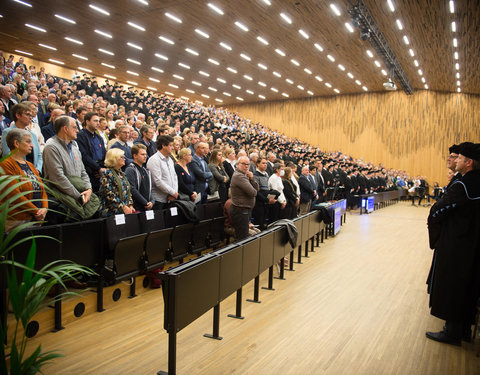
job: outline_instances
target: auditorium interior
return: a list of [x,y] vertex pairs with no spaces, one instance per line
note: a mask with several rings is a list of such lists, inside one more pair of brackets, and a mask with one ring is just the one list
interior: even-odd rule
[[[53,289],[26,329],[28,354],[41,345],[43,351],[58,351],[61,355],[42,366],[43,374],[281,374],[480,374],[480,331],[475,325],[472,340],[456,347],[426,339],[425,332],[442,330],[443,321],[431,315],[426,283],[432,259],[427,226],[434,184],[448,185],[447,160],[450,145],[480,140],[480,3],[476,0],[417,1],[413,0],[236,0],[170,0],[66,1],[4,0],[0,12],[0,48],[5,59],[11,55],[56,77],[72,85],[86,79],[128,91],[203,112],[216,119],[236,119],[248,129],[229,123],[218,131],[250,137],[271,134],[284,145],[295,143],[333,163],[359,166],[428,182],[424,204],[414,204],[418,194],[399,187],[349,196],[335,193],[315,210],[292,220],[295,241],[288,226],[274,226],[239,242],[224,233],[224,206],[215,200],[197,206],[198,221],[190,222],[174,208],[35,228],[19,233],[22,239],[33,233],[59,239],[37,238],[37,268],[56,260],[65,259],[88,267],[105,263],[104,251],[115,253],[116,274],[107,283],[101,271],[95,281],[60,300],[54,300],[64,291],[60,286]],[[1,314],[7,328],[5,362],[8,367],[15,316],[9,304],[6,281],[7,257],[0,257]],[[26,262],[31,243],[25,242],[12,251],[16,261]],[[152,273],[161,283],[152,286]],[[286,149],[273,145],[272,152]]]

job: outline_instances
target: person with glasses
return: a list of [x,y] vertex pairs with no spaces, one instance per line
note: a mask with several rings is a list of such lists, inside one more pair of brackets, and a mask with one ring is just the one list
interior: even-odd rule
[[26,156],[26,160],[33,164],[38,171],[42,171],[43,164],[43,160],[37,136],[27,128],[30,123],[33,115],[28,105],[20,103],[15,105],[11,108],[11,114],[13,119],[14,119],[9,128],[4,129],[2,133],[2,150],[4,157],[10,153],[10,148],[7,143],[6,140],[8,132],[15,128],[27,130],[31,135],[31,140],[33,147],[31,152]]
[[107,153],[105,159],[105,168],[101,173],[99,194],[101,202],[99,213],[103,218],[117,214],[130,214],[134,212],[133,203],[130,184],[126,176],[122,170],[125,164],[125,156],[123,150],[116,148],[112,148]]

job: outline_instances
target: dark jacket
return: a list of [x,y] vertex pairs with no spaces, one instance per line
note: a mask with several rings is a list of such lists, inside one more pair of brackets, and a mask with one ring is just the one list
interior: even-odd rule
[[298,181],[300,188],[300,202],[303,203],[311,202],[313,200],[314,196],[314,189],[311,183],[308,179],[307,177],[302,174],[301,174]]
[[93,156],[94,155],[92,143],[90,139],[92,134],[85,128],[78,133],[77,138],[77,143],[82,154],[82,160],[85,166],[86,171],[90,178],[104,166],[104,162],[106,151],[104,143],[102,139],[98,134],[94,133],[94,137],[95,139],[94,143],[96,148],[98,144],[98,146],[101,150],[102,158],[99,160],[95,160]]
[[206,163],[202,166],[201,159],[196,155],[194,155],[191,162],[188,165],[188,167],[193,174],[195,178],[195,192],[200,193],[206,194],[206,186],[208,186],[208,182],[213,178],[212,174]]
[[117,141],[110,147],[113,148],[118,148],[124,151],[125,155],[125,165],[122,169],[126,168],[127,166],[133,162],[133,159],[130,147],[127,145],[123,145],[119,142]]
[[[151,189],[152,185],[151,180],[151,172],[145,168],[141,167],[145,170],[146,174],[146,178],[144,179],[141,178],[141,174],[138,168],[140,168],[135,163],[131,163],[125,170],[125,174],[130,184],[131,196],[132,194],[134,209],[141,211],[145,211],[145,206],[149,203],[147,202],[152,202]],[[148,194],[147,196],[141,195],[140,189],[143,184]]]

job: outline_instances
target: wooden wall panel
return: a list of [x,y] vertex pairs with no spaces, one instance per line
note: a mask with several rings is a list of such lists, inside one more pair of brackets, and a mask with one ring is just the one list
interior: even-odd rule
[[431,91],[418,91],[412,96],[407,96],[402,92],[380,93],[372,93],[356,95],[342,95],[330,97],[318,97],[309,99],[258,103],[235,106],[228,106],[230,110],[237,111],[242,115],[292,137],[297,137],[319,147],[324,150],[333,151],[338,150],[357,158],[376,163],[382,163],[387,167],[406,170],[411,175],[424,175],[432,182],[446,183],[445,157],[451,144],[466,141],[480,142],[480,96],[476,95],[440,93]]

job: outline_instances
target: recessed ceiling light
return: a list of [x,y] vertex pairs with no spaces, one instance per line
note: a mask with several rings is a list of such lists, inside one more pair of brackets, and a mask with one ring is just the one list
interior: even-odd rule
[[105,74],[104,73],[104,77],[111,78],[112,79],[116,79],[116,77],[111,75]]
[[193,84],[197,86],[202,86],[202,84],[201,83],[196,81],[192,81],[192,85]]
[[300,29],[299,32],[305,39],[309,39],[309,36],[304,30]]
[[452,0],[449,1],[449,5],[450,13],[452,13],[453,14],[455,10],[454,7],[454,1]]
[[132,71],[127,70],[126,72],[129,74],[136,76],[139,76],[139,73]]
[[201,96],[207,98],[207,99],[211,97],[210,96],[205,94],[201,94]]
[[347,75],[349,78],[353,79],[354,77],[354,75],[352,73],[348,72]]
[[265,70],[269,69],[267,67],[267,66],[261,63],[256,64],[262,69]]
[[73,56],[86,61],[88,60],[88,58],[84,56],[76,54],[72,54],[72,56]]
[[403,26],[402,22],[398,19],[396,21],[397,27],[399,30],[403,30]]
[[240,101],[244,101],[244,99],[240,97],[237,96],[236,99]]
[[241,86],[234,84],[232,84],[232,88],[233,87],[237,89],[241,89]]
[[173,74],[172,76],[177,79],[182,80],[184,80],[184,77],[177,74]]
[[214,99],[218,102],[222,102],[224,101],[218,98]]
[[412,57],[416,55],[415,54],[413,50],[411,49],[409,49],[409,53]]
[[335,58],[333,56],[329,55],[327,55],[327,57],[330,61],[334,62],[335,60]]
[[220,42],[219,45],[226,49],[230,51],[232,50],[232,47],[226,43],[224,42]]
[[282,93],[282,97],[283,96],[288,98],[290,96],[286,93]]
[[168,91],[165,91],[164,93],[171,96],[174,96],[174,94]]
[[184,50],[191,54],[197,56],[199,56],[199,53],[196,51],[190,48],[187,48]]
[[353,33],[354,32],[354,28],[353,27],[350,23],[346,22],[345,25],[345,26],[349,32]]
[[58,60],[52,59],[48,59],[49,61],[55,63],[59,64],[64,65],[64,62]]
[[215,65],[219,65],[220,64],[217,60],[210,58],[207,60],[211,63]]
[[190,69],[190,66],[181,62],[179,62],[178,65],[183,68],[186,69]]
[[108,67],[112,69],[115,69],[115,66],[102,62],[101,65]]
[[371,50],[367,50],[366,52],[369,57],[372,58],[373,58],[374,55],[373,54]]
[[362,86],[362,88],[364,91],[368,91],[368,88],[366,86]]
[[139,30],[143,31],[147,30],[145,28],[133,22],[129,22],[131,21],[127,22],[128,25]]
[[342,15],[341,14],[340,10],[339,9],[336,5],[332,3],[331,5],[330,3],[330,7],[334,13],[338,16]]
[[138,83],[133,81],[127,81],[129,80],[125,81],[130,84],[135,86],[139,84]]
[[99,51],[106,54],[113,56],[115,55],[113,52],[100,48],[97,50]]
[[273,75],[274,75],[280,78],[281,78],[281,74],[275,71],[274,70]]
[[242,22],[236,21],[235,24],[236,26],[246,32],[250,31],[249,30],[248,27],[241,23]]
[[410,43],[408,38],[405,34],[403,37],[404,44],[405,43],[407,45],[411,44]]
[[244,75],[243,77],[248,80],[253,80],[253,78],[252,77],[248,75]]
[[415,59],[414,62],[414,64],[417,68],[419,66],[419,62]]
[[454,47],[458,47],[458,42],[456,38],[453,38],[453,45]]
[[144,0],[136,0],[139,2],[143,4],[144,5],[148,6],[149,5],[148,1]]
[[418,69],[418,73],[419,75],[423,75],[423,73],[421,69]]
[[40,31],[45,33],[48,32],[44,29],[40,27],[34,25],[28,24],[27,23],[24,25],[35,30]]
[[112,38],[114,37],[110,34],[106,32],[96,29],[95,28],[94,32],[107,38]]
[[237,74],[237,70],[231,67],[227,67],[227,70],[235,74]]
[[269,45],[269,42],[260,36],[257,36],[257,40],[264,44],[265,45]]
[[459,63],[456,63],[455,65],[455,69],[458,70],[460,69]]
[[186,89],[185,91],[186,91],[193,94],[195,93],[195,91],[190,89]]
[[212,91],[217,92],[218,90],[216,88],[209,86],[208,89]]
[[155,53],[155,56],[163,60],[168,61],[168,57],[165,56],[161,54],[157,53]]
[[355,83],[360,86],[361,84],[362,83],[358,80],[356,80]]
[[280,13],[281,18],[285,20],[288,24],[292,24],[292,21],[290,17],[284,13]]
[[259,81],[258,84],[259,85],[263,87],[266,87],[267,86],[266,83],[265,83],[261,81]]
[[57,14],[55,14],[55,18],[56,17],[64,21],[72,24],[76,24],[76,21],[73,20],[64,16]]
[[200,74],[204,76],[208,77],[211,75],[208,73],[203,71],[199,71],[199,75]]
[[142,47],[131,42],[127,42],[127,45],[131,47],[139,50],[143,50],[143,48]]
[[24,54],[29,56],[33,56],[33,54],[31,53],[20,50],[15,49],[15,51],[21,54]]
[[161,81],[157,79],[152,77],[149,77],[149,80],[153,81],[157,83],[158,83]]
[[291,59],[291,61],[294,65],[299,66],[300,66],[300,63],[294,59]]
[[374,63],[377,67],[381,67],[381,65],[379,61],[375,60]]
[[457,89],[457,92],[461,92],[461,88],[459,86]]
[[170,86],[170,87],[178,89],[179,87],[177,85],[170,83],[167,85]]
[[454,59],[458,60],[459,59],[459,55],[457,51],[455,51],[454,54]]
[[324,50],[322,46],[320,44],[316,43],[314,44],[315,48],[316,48],[321,52],[325,51]]
[[297,88],[301,90],[304,90],[304,87],[300,85],[297,85]]
[[317,75],[316,77],[315,75],[315,79],[321,82],[323,81],[323,77],[322,79],[321,77]]
[[422,83],[426,83],[426,80],[423,76],[421,79]]
[[243,53],[241,53],[240,56],[244,59],[248,61],[251,61],[251,58],[247,55]]
[[266,99],[264,98],[266,97],[260,94],[257,96],[262,99]]
[[171,45],[174,45],[175,44],[174,41],[162,35],[161,36],[160,34],[159,39]]
[[458,71],[456,74],[456,78],[459,79],[460,78],[460,74]]
[[218,81],[225,84],[226,82],[226,80],[222,78],[218,77],[217,80]]
[[275,49],[275,52],[280,55],[282,56],[286,56],[285,52],[283,52],[283,51],[279,49]]
[[304,68],[304,72],[306,72],[308,74],[312,74],[312,71],[310,69],[306,68]]
[[274,88],[276,87],[271,87],[271,90],[277,93],[278,93],[278,89]]
[[333,91],[338,94],[340,93],[340,92],[336,87]]
[[180,96],[180,98],[181,98],[188,101],[189,99],[189,97],[184,96]]
[[94,10],[105,15],[110,16],[110,13],[104,9],[99,7],[92,4],[89,4],[89,7]]
[[205,32],[199,29],[195,29],[195,32],[205,38],[209,38],[209,35]]
[[292,84],[294,83],[291,79],[287,78],[286,81],[287,83]]
[[387,72],[383,69],[381,71],[382,75],[387,76]]
[[246,90],[247,93],[251,95],[255,94],[254,93],[254,92],[250,90]]
[[153,91],[157,91],[157,89],[153,87],[149,86],[146,87],[146,88]]
[[19,0],[12,0],[15,2],[23,5],[28,7],[32,7],[32,5],[26,2]]
[[340,70],[345,71],[345,67],[341,64],[339,64],[338,67]]
[[92,70],[87,68],[81,67],[77,67],[78,70],[85,71],[91,73],[92,73]]
[[206,4],[219,15],[224,15],[224,13],[220,8],[215,5],[211,3]]
[[451,26],[452,32],[456,32],[456,23],[454,20],[451,24]]
[[55,50],[56,52],[57,48],[44,44],[40,43],[39,43],[38,45],[45,48],[52,50]]
[[392,0],[387,0],[387,4],[390,9],[391,12],[394,12],[395,10],[395,8],[393,4]]
[[160,73],[164,73],[165,72],[161,69],[156,67],[151,67],[151,69]]
[[310,95],[314,95],[314,93],[312,91],[308,91],[306,92]]
[[424,85],[425,89],[429,90],[427,89],[430,87],[426,84]]
[[83,45],[83,42],[80,41],[69,37],[65,37],[65,39],[71,42],[81,45]]
[[223,95],[228,96],[229,96],[230,98],[231,94],[227,92],[223,92]]
[[179,18],[175,16],[170,13],[166,12],[165,15],[166,16],[172,20],[178,23],[182,23],[182,20]]

